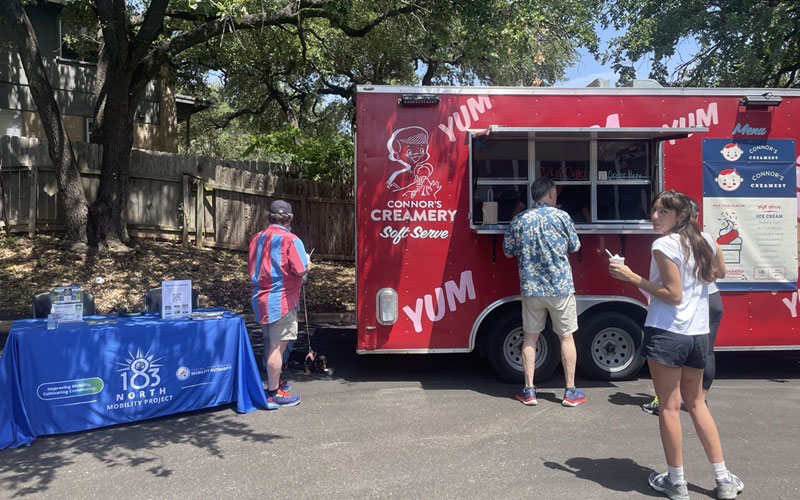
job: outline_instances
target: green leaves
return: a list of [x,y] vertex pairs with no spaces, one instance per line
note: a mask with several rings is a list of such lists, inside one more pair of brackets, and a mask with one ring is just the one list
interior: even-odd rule
[[[603,25],[628,30],[610,42],[609,49],[602,57],[604,62],[611,62],[613,67],[622,77],[621,81],[635,77],[635,69],[643,60],[652,63],[650,76],[665,85],[688,86],[732,86],[797,87],[800,83],[800,3],[792,0],[738,0],[722,2],[709,2],[697,0],[605,0],[603,12]],[[697,47],[688,58],[679,61],[678,45],[687,44]],[[671,73],[667,67],[675,68]]]
[[[352,169],[352,145],[347,133],[353,115],[352,102],[355,86],[366,83],[400,85],[551,85],[564,76],[565,69],[576,61],[576,48],[582,45],[594,46],[598,43],[593,28],[593,15],[597,0],[326,0],[318,2],[284,2],[261,0],[213,0],[219,13],[241,6],[253,13],[272,8],[272,14],[294,8],[296,24],[266,25],[249,30],[240,30],[189,49],[175,61],[184,94],[217,93],[216,118],[203,126],[193,117],[192,130],[213,148],[222,146],[223,137],[232,149],[224,155],[278,155],[299,162],[310,177],[323,178],[344,178]],[[200,84],[210,69],[222,75],[220,87],[213,90]]]
[[340,183],[353,183],[353,165],[354,151],[353,144],[350,134],[340,133],[310,135],[297,128],[291,127],[285,127],[279,130],[274,131],[253,138],[252,151],[259,151],[266,157],[299,167],[304,177],[316,180],[330,181]]

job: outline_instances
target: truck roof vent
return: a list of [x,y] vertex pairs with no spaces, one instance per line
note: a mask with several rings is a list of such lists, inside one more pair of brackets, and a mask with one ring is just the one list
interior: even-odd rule
[[597,78],[587,85],[587,87],[592,87],[609,88],[610,86],[610,80],[606,78]]
[[630,81],[623,84],[622,87],[647,88],[660,88],[663,86],[655,80],[651,79],[635,79]]

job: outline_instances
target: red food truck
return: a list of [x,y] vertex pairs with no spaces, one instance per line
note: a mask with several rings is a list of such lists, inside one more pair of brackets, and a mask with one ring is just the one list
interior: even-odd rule
[[[530,185],[539,175],[554,179],[559,190],[558,204],[572,216],[583,247],[571,256],[579,315],[579,330],[575,335],[580,370],[589,378],[612,380],[636,376],[643,362],[639,355],[648,300],[639,289],[609,277],[607,252],[622,255],[633,270],[648,275],[651,243],[656,237],[648,217],[652,196],[665,189],[681,190],[701,203],[701,226],[721,244],[729,272],[719,283],[725,310],[716,345],[719,350],[800,349],[798,310],[798,141],[800,133],[800,90],[766,89],[663,88],[651,81],[636,81],[630,87],[544,88],[359,86],[356,99],[357,353],[453,353],[480,350],[500,376],[512,382],[522,381],[520,292],[516,259],[505,258],[502,249],[503,234],[514,214],[531,206]],[[559,345],[552,332],[546,330],[537,344],[536,375],[538,381],[553,373],[560,361]]]

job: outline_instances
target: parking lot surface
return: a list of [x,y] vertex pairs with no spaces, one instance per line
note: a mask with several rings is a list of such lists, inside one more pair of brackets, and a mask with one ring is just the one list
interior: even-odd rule
[[[0,451],[0,498],[156,499],[219,498],[384,499],[610,499],[663,498],[646,485],[649,472],[666,469],[655,418],[639,408],[652,397],[652,385],[645,369],[638,380],[618,382],[577,381],[587,391],[588,403],[573,409],[560,406],[563,379],[539,382],[539,406],[529,408],[512,399],[518,386],[500,381],[478,355],[355,355],[355,331],[350,328],[318,327],[314,339],[314,349],[327,356],[334,375],[308,374],[295,365],[287,374],[303,404],[293,408],[237,414],[228,406],[75,434],[39,437],[27,448]],[[745,482],[744,499],[800,499],[798,456],[800,404],[800,353],[722,353],[718,355],[719,376],[709,395],[709,404],[720,428],[727,465]],[[688,414],[684,413],[684,463],[692,499],[715,498],[713,473],[692,428]]]

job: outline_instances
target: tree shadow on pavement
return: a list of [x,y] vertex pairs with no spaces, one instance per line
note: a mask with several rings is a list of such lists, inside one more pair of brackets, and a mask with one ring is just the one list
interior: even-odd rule
[[173,415],[134,423],[54,436],[43,436],[36,439],[31,446],[2,451],[0,463],[0,482],[5,492],[14,492],[13,498],[46,492],[57,477],[76,464],[81,455],[90,454],[106,468],[118,468],[122,471],[134,468],[143,468],[155,478],[169,479],[174,472],[165,462],[158,450],[176,445],[193,446],[213,457],[224,458],[221,442],[223,437],[247,442],[268,443],[283,438],[279,435],[254,431],[250,425],[237,417],[229,405],[211,409]]

